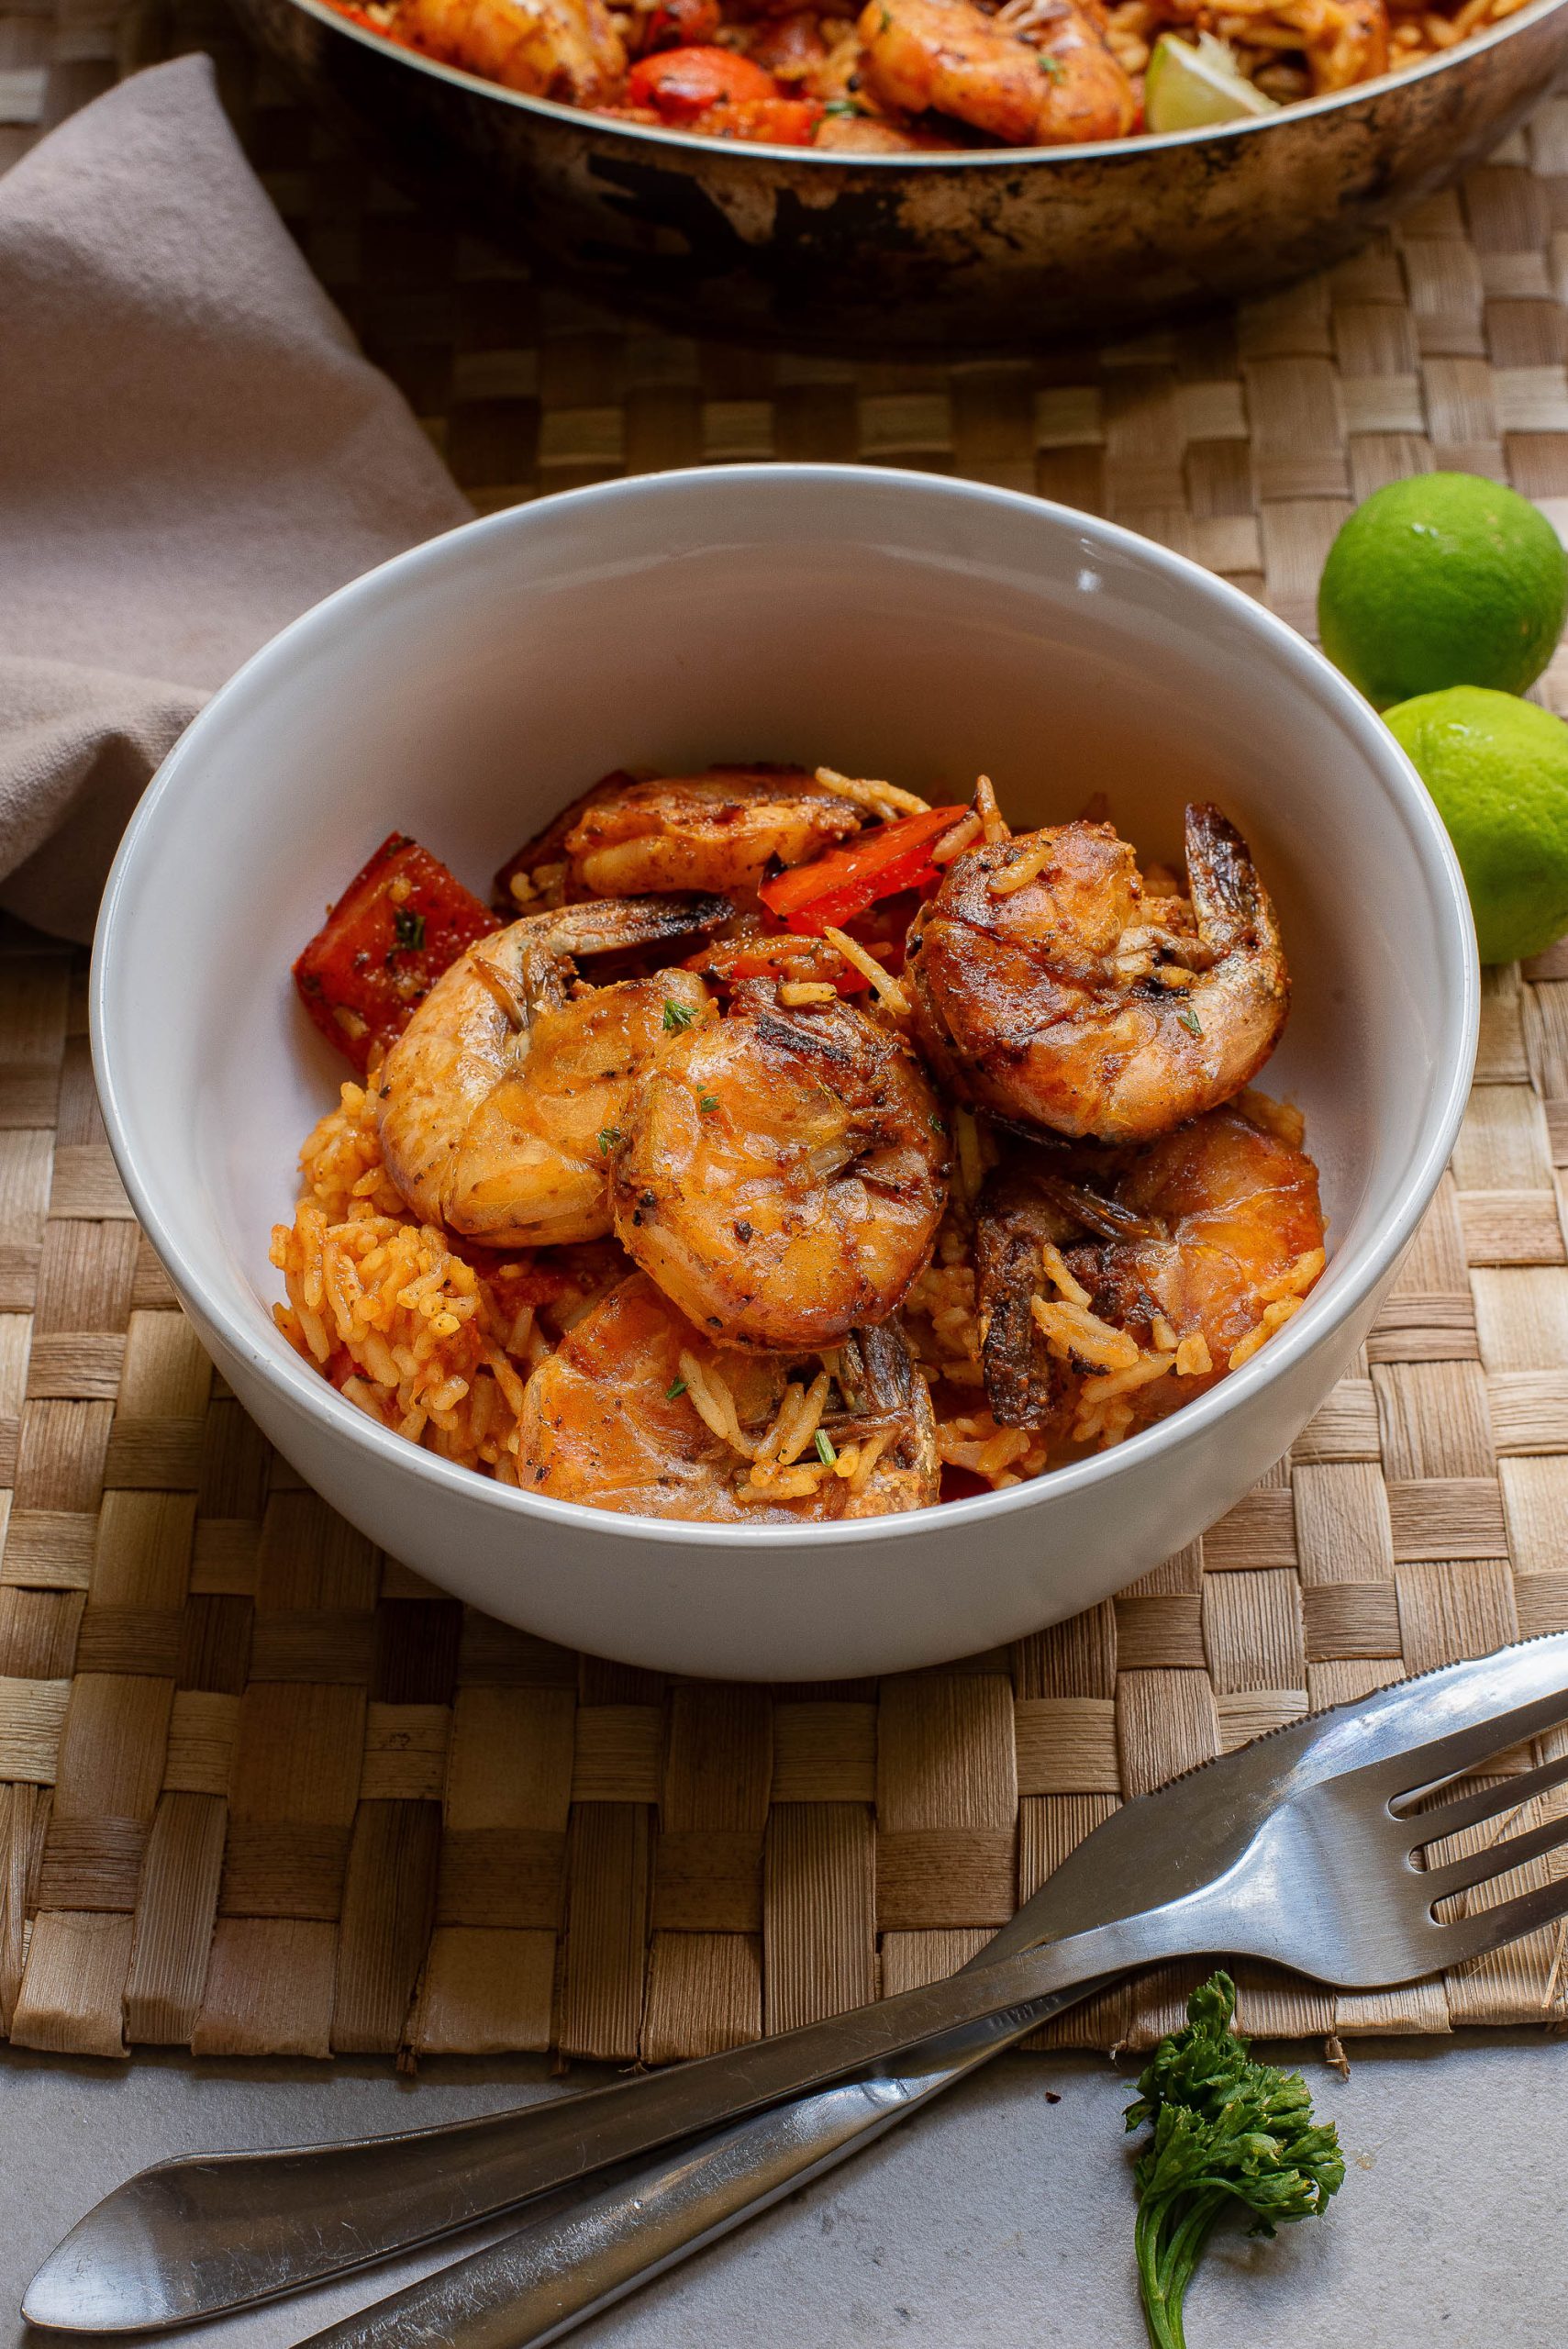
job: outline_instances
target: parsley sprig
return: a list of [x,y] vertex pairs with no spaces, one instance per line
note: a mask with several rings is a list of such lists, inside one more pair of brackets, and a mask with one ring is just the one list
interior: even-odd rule
[[1162,2040],[1138,2082],[1139,2099],[1125,2113],[1129,2131],[1151,2122],[1155,2134],[1135,2164],[1134,2177],[1139,2199],[1136,2248],[1141,2297],[1151,2349],[1185,2349],[1183,2310],[1186,2290],[1218,2220],[1233,2200],[1253,2214],[1252,2234],[1273,2237],[1277,2223],[1320,2214],[1344,2180],[1345,2165],[1334,2125],[1315,2122],[1309,2092],[1302,2077],[1249,2059],[1249,2040],[1231,2029],[1237,1995],[1231,1979],[1220,1971],[1188,1998],[1188,2027]]

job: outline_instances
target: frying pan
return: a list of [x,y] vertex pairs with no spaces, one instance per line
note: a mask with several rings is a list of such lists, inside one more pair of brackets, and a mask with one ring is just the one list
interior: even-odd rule
[[1255,295],[1336,262],[1485,155],[1518,124],[1568,56],[1568,0],[1542,0],[1418,67],[1261,117],[1206,130],[1047,149],[867,156],[740,143],[623,123],[508,90],[381,39],[317,0],[232,0],[240,18],[321,110],[338,120],[395,180],[584,292],[684,332],[852,355],[1005,353],[1136,330]]

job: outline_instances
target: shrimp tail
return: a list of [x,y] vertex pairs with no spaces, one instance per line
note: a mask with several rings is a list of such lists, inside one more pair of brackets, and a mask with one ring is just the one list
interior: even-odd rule
[[987,1397],[997,1425],[1041,1431],[1052,1425],[1061,1411],[1068,1384],[1065,1366],[1048,1353],[1032,1314],[1033,1297],[1049,1291],[1044,1252],[1047,1244],[1061,1247],[1078,1236],[1079,1227],[1054,1199],[1051,1184],[1020,1168],[1001,1166],[988,1174],[977,1203],[975,1245],[978,1303],[983,1327],[982,1364]]
[[852,1331],[851,1342],[856,1344],[862,1371],[862,1408],[881,1414],[908,1410],[917,1375],[907,1345],[896,1326],[890,1322]]
[[1056,1175],[1040,1175],[1036,1179],[1040,1194],[1057,1207],[1070,1222],[1106,1241],[1129,1241],[1160,1236],[1160,1226],[1102,1192]]
[[[475,959],[475,968],[517,1030],[526,1030],[539,1009],[559,1009],[565,1001],[571,963],[602,954],[629,952],[710,930],[732,916],[730,901],[719,896],[685,894],[587,900],[525,918],[496,935],[495,952]],[[515,963],[515,976],[507,978],[507,963]]]
[[1191,899],[1199,931],[1206,943],[1224,955],[1239,949],[1277,951],[1280,944],[1277,918],[1245,841],[1217,806],[1195,802],[1185,809],[1185,852]]
[[549,941],[553,952],[584,959],[600,953],[635,950],[712,930],[733,916],[734,908],[728,897],[711,894],[684,893],[639,897],[604,899],[572,905],[534,918],[549,926]]
[[925,1378],[921,1375],[896,1318],[851,1332],[840,1353],[840,1387],[850,1374],[859,1379],[855,1405],[841,1431],[851,1442],[868,1439],[878,1446],[878,1455],[865,1488],[851,1499],[845,1512],[849,1517],[900,1512],[936,1497],[940,1489],[940,1466],[934,1409]]

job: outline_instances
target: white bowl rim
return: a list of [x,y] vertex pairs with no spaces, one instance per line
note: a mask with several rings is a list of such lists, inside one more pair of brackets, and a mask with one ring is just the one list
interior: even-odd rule
[[[627,1541],[763,1553],[811,1543],[862,1546],[908,1539],[922,1520],[955,1531],[1111,1482],[1124,1467],[1191,1442],[1280,1375],[1354,1311],[1402,1254],[1442,1176],[1468,1100],[1479,1031],[1480,978],[1467,890],[1448,833],[1415,768],[1367,702],[1305,638],[1231,583],[1137,532],[1046,498],[955,477],[883,466],[774,461],[623,476],[479,517],[389,559],[327,596],[271,639],[215,694],[169,752],[132,815],[107,879],[95,935],[90,980],[90,1030],[99,1098],[115,1162],[140,1223],[180,1288],[256,1375],[368,1456],[528,1524],[555,1524]],[[973,507],[989,507],[1069,529],[1216,603],[1253,629],[1280,662],[1338,713],[1399,790],[1394,801],[1440,923],[1445,909],[1462,949],[1462,970],[1450,1016],[1440,1075],[1394,1216],[1346,1259],[1266,1347],[1204,1395],[1115,1446],[1009,1488],[894,1516],[779,1526],[654,1519],[540,1497],[447,1461],[371,1420],[286,1345],[268,1346],[195,1269],[161,1200],[156,1175],[144,1174],[132,1144],[132,1120],[110,1041],[119,1019],[114,973],[120,932],[132,919],[131,897],[141,853],[198,767],[207,736],[221,733],[228,701],[290,669],[297,648],[326,622],[404,577],[459,562],[474,539],[528,528],[530,516],[576,506],[754,492],[783,495],[803,480],[818,486],[889,488]]]

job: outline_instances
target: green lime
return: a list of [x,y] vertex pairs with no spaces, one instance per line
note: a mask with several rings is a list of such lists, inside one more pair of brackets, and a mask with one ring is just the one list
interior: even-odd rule
[[1344,522],[1330,549],[1319,588],[1318,618],[1322,648],[1330,659],[1378,707],[1453,685],[1473,685],[1522,694],[1551,658],[1568,613],[1568,555],[1545,516],[1518,493],[1476,475],[1437,472],[1395,483],[1374,493]]
[[1405,701],[1385,712],[1385,721],[1420,774],[1450,832],[1467,884],[1484,964],[1505,963],[1540,952],[1568,930],[1568,724],[1536,705],[1485,688],[1460,685]]
[[1146,72],[1144,92],[1146,129],[1156,134],[1187,130],[1279,110],[1277,105],[1242,74],[1228,44],[1202,31],[1195,44],[1163,33],[1156,42]]

